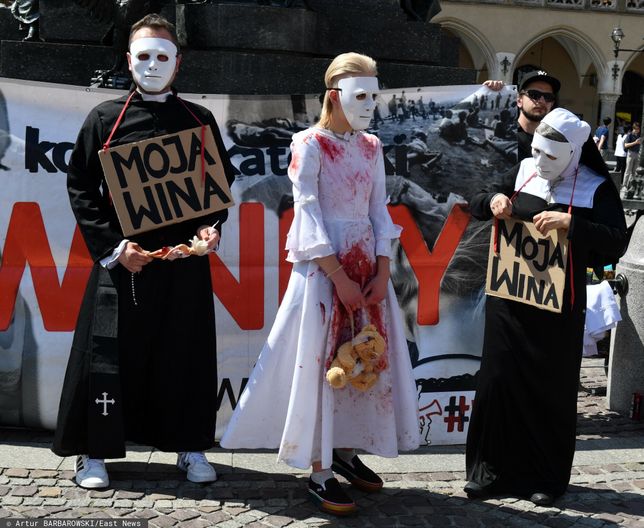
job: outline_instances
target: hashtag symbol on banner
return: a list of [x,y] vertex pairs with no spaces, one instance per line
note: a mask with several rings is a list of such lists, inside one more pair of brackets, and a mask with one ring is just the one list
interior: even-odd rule
[[445,423],[447,423],[447,432],[454,432],[454,426],[457,425],[457,431],[462,432],[464,429],[464,425],[469,421],[469,417],[466,416],[466,412],[470,409],[470,406],[466,404],[466,396],[459,396],[459,402],[457,406],[456,401],[456,396],[451,396],[449,403],[444,409],[447,415],[444,419]]

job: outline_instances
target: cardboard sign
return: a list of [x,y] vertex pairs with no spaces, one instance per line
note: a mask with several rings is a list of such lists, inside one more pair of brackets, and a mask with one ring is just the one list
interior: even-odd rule
[[[512,219],[508,220],[498,220],[498,229],[492,229],[486,281],[486,294],[504,298],[531,305],[541,309],[560,313],[562,309],[568,248],[568,241],[563,230],[552,230],[545,236],[541,235],[532,223]],[[498,253],[494,253],[494,241],[496,231]]]
[[206,127],[204,158],[206,167],[204,180],[201,167],[201,126],[191,129],[146,140],[113,147],[98,153],[124,236],[128,236],[199,217],[230,207],[234,204],[221,162],[221,158],[210,127]]

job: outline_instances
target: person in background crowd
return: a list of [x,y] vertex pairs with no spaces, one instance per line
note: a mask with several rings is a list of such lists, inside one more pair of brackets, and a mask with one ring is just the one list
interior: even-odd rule
[[631,132],[626,135],[624,142],[624,149],[626,152],[626,165],[622,189],[625,195],[630,191],[634,180],[636,176],[637,165],[639,156],[639,152],[641,144],[641,136],[640,123],[634,121]]
[[623,131],[618,134],[616,141],[615,151],[614,154],[616,162],[615,172],[620,174],[618,188],[620,187],[623,181],[626,165],[626,152],[624,148],[625,139],[630,131],[630,126],[626,126]]
[[603,120],[602,125],[597,128],[594,135],[594,139],[601,154],[602,158],[605,162],[608,156],[609,150],[608,148],[609,144],[609,130],[608,126],[612,123],[612,119],[606,116]]

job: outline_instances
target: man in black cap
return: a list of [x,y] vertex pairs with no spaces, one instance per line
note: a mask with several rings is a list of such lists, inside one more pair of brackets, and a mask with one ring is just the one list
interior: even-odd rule
[[561,86],[559,81],[542,70],[538,70],[525,74],[518,86],[517,107],[519,108],[518,125],[518,153],[519,161],[532,156],[531,145],[534,133],[544,116],[556,106],[556,98]]
[[[519,110],[517,135],[518,145],[518,162],[532,156],[531,144],[535,130],[544,116],[556,106],[557,96],[561,86],[560,81],[542,70],[536,70],[525,74],[518,85],[517,106]],[[484,86],[496,91],[501,90],[504,85],[503,81],[485,81]]]

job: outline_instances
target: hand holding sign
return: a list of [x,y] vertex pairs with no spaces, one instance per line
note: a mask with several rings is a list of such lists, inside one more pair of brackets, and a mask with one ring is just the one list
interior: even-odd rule
[[506,195],[499,193],[493,197],[490,203],[490,207],[493,214],[496,218],[509,219],[512,214],[512,203],[510,199]]
[[[539,233],[533,223],[511,219],[507,220],[499,219],[498,228],[492,231],[486,283],[486,294],[532,305],[538,308],[560,313],[562,309],[568,250],[568,241],[563,231],[553,229],[546,236]],[[556,222],[564,221],[567,214],[548,211],[535,216],[540,217],[546,227]]]
[[567,230],[569,228],[571,220],[571,214],[562,212],[552,211],[543,211],[533,217],[533,222],[536,228],[542,235],[546,235],[550,231],[554,229],[563,229]]
[[125,249],[121,253],[118,258],[118,261],[129,271],[133,273],[142,271],[143,266],[152,261],[152,258],[137,244],[133,242],[127,242]]
[[219,231],[215,228],[216,224],[212,226],[204,226],[198,230],[198,234],[201,240],[202,241],[207,243],[207,249],[209,252],[215,250],[218,245],[220,240],[220,236]]

